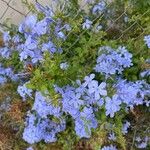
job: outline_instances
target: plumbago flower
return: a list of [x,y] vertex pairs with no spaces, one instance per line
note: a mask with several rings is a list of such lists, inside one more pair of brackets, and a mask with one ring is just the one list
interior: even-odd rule
[[129,53],[125,48],[126,47],[119,47],[117,48],[119,49],[115,50],[110,47],[106,46],[105,47],[101,47],[99,51],[101,53],[102,53],[97,59],[97,63],[94,69],[97,73],[98,72],[102,74],[105,74],[106,76],[116,74],[116,73],[121,74],[124,69],[129,67],[132,66],[132,62],[131,57],[132,59],[132,54]]
[[63,70],[67,70],[69,66],[69,65],[66,61],[65,63],[61,63],[60,66],[61,69]]
[[85,29],[90,29],[92,25],[92,21],[91,21],[87,19],[86,20],[83,24],[82,28]]
[[147,136],[143,137],[145,138],[137,137],[136,136],[135,142],[136,140],[135,146],[139,149],[145,149],[147,146],[150,140],[150,138]]
[[[65,130],[66,126],[65,120],[62,118],[62,114],[60,111],[60,107],[54,107],[48,99],[40,92],[36,92],[35,95],[35,100],[32,108],[32,112],[36,112],[34,114],[33,113],[29,113],[26,120],[26,125],[23,134],[23,139],[30,144],[36,143],[42,140],[43,140],[47,143],[51,142],[55,142],[57,140],[56,135],[57,133],[62,131]],[[60,120],[56,122],[55,122],[49,119],[48,116],[50,116],[50,115],[58,118]],[[36,116],[35,114],[36,113]]]
[[107,91],[105,90],[106,86],[106,84],[107,83],[103,82],[99,85],[98,86],[98,81],[94,81],[94,80],[88,84],[88,88],[89,88],[88,92],[91,94],[94,94],[96,100],[99,100],[100,99],[100,95],[105,96],[107,95]]
[[133,108],[135,104],[136,105],[141,105],[145,103],[145,96],[146,98],[149,94],[150,96],[150,91],[149,93],[150,88],[149,83],[148,85],[145,81],[129,82],[125,80],[120,80],[117,85],[116,88],[117,86],[117,94],[119,98],[122,102],[123,103],[125,103],[127,107]]
[[112,132],[111,134],[110,132],[108,139],[114,141],[116,141],[116,137],[114,132]]
[[23,133],[23,139],[30,144],[33,144],[38,142],[42,140],[43,140],[47,143],[54,142],[57,140],[56,135],[59,132],[63,131],[65,128],[65,121],[61,119],[60,122],[61,123],[56,123],[47,118],[45,119],[42,118],[38,116],[36,116],[33,114],[29,113],[27,118],[26,121],[26,126]]
[[18,79],[18,78],[17,74],[14,74],[13,69],[9,67],[10,68],[5,68],[1,65],[3,64],[0,64],[0,84],[2,85],[8,81],[8,79],[11,79],[13,81],[17,81]]
[[[61,104],[62,102],[61,107],[54,107],[49,98],[43,95],[39,92],[35,92],[35,102],[34,102],[32,110],[37,112],[38,117],[45,119],[48,119],[48,115],[50,115],[56,117],[60,119],[65,112],[66,115],[70,115],[73,119],[75,124],[75,131],[77,135],[81,138],[83,137],[90,138],[91,134],[91,129],[93,128],[94,129],[98,126],[98,122],[96,116],[95,117],[95,112],[97,108],[101,108],[104,104],[106,111],[106,116],[109,116],[108,115],[112,118],[114,117],[116,112],[120,111],[121,107],[121,106],[124,102],[127,106],[132,108],[135,105],[139,105],[144,103],[144,96],[148,94],[149,94],[149,87],[145,88],[146,83],[141,81],[135,83],[133,82],[128,82],[124,80],[118,80],[118,84],[114,85],[115,90],[116,92],[112,97],[108,97],[107,94],[107,89],[106,91],[107,84],[104,82],[99,83],[98,81],[93,78],[95,78],[95,74],[89,74],[91,75],[85,77],[83,83],[79,80],[76,81],[77,85],[73,87],[74,86],[65,86],[61,88],[55,85],[55,91],[61,95],[62,97]],[[127,129],[128,129],[130,124],[127,122],[123,125],[122,132],[123,134],[127,133]],[[110,135],[109,139],[115,140],[115,136],[114,135]],[[37,142],[43,139],[37,139],[39,140],[34,142]],[[141,94],[140,98],[137,94]],[[30,126],[30,123],[27,128],[27,130]],[[26,133],[26,127],[24,132]],[[27,132],[31,132],[28,129]],[[143,88],[144,88],[146,89],[144,91]],[[57,133],[56,131],[55,134]]]
[[[18,56],[18,60],[17,64],[22,64],[21,68],[25,68],[26,64],[31,63],[35,68],[40,70],[43,76],[39,75],[43,85],[48,87],[48,91],[42,92],[36,89],[34,91],[26,86],[28,82],[32,81],[32,76],[34,79],[34,74],[31,73],[31,80],[23,81],[18,86],[17,91],[24,101],[31,96],[33,105],[26,118],[24,131],[23,132],[23,139],[30,144],[38,143],[43,140],[47,143],[54,142],[57,140],[57,134],[65,130],[68,122],[72,121],[74,126],[74,131],[79,138],[90,138],[92,133],[92,129],[96,129],[100,123],[99,117],[101,114],[108,118],[106,119],[115,117],[116,113],[123,109],[127,110],[132,109],[136,106],[144,104],[149,107],[150,103],[149,96],[150,98],[150,85],[143,80],[139,80],[134,82],[124,79],[122,74],[124,70],[132,66],[132,55],[125,47],[121,46],[115,49],[111,47],[107,46],[100,47],[95,67],[88,69],[88,71],[83,70],[83,75],[80,70],[76,77],[83,78],[83,80],[71,81],[72,84],[59,86],[54,84],[60,83],[62,75],[66,75],[66,79],[70,80],[69,76],[74,76],[72,73],[73,68],[72,57],[70,60],[70,53],[66,52],[66,47],[70,46],[70,36],[73,43],[73,39],[71,32],[76,33],[81,30],[88,30],[87,39],[91,32],[95,34],[102,29],[103,21],[102,24],[97,23],[96,29],[93,22],[89,19],[85,19],[83,23],[78,26],[74,30],[66,20],[70,20],[66,16],[65,20],[57,17],[51,8],[42,6],[37,2],[36,7],[38,12],[43,15],[35,14],[28,16],[19,26],[18,30],[15,35],[8,32],[4,32],[3,37],[4,41],[4,45],[0,50],[0,61],[1,59],[8,61],[14,57]],[[19,82],[18,77],[14,72],[13,67],[5,68],[0,64],[0,85],[2,85],[11,79],[11,80]],[[52,66],[48,71],[53,73],[54,76],[47,79],[46,71],[43,61],[48,52],[50,55],[50,60],[54,61]],[[106,2],[102,0],[92,8],[93,16],[104,12],[106,8]],[[51,91],[52,87],[55,93],[59,95],[59,99],[57,107],[53,103],[53,99]],[[130,124],[127,120],[123,125],[122,130],[123,135],[127,134]],[[117,150],[115,146],[111,145],[109,146],[104,146],[101,150]],[[110,140],[116,141],[115,133],[111,132],[108,138]],[[149,49],[150,46],[149,36],[145,36],[144,40]],[[141,75],[144,77],[149,75],[149,70],[145,70]],[[54,75],[59,69],[62,73],[58,77]],[[76,46],[81,44],[77,42],[73,47],[76,51]],[[146,147],[145,143],[141,143],[140,147]],[[89,74],[90,70],[94,69],[94,73]],[[87,16],[81,18],[91,18]],[[55,62],[55,56],[56,58],[56,64]],[[87,74],[83,77],[86,72]],[[14,62],[16,65],[16,60]],[[52,81],[52,86],[50,84]]]
[[105,146],[100,150],[117,150],[116,146],[111,145],[109,146]]
[[147,99],[144,97],[149,97],[150,93],[150,85],[143,81],[138,81],[134,83],[135,82],[128,82],[125,80],[119,80],[117,85],[114,86],[116,91],[116,94],[113,95],[112,98],[108,97],[105,98],[105,102],[106,116],[110,115],[110,117],[114,117],[115,113],[120,111],[121,107],[122,104],[126,104],[126,108],[128,108],[133,109],[135,105],[141,105],[146,104],[146,106],[149,106],[149,100],[145,100]]
[[94,14],[94,15],[103,13],[103,12],[106,8],[106,4],[104,0],[101,1],[93,7],[92,13]]
[[[39,21],[39,19],[37,14],[33,14],[26,17],[24,21],[20,24],[18,30],[18,34],[14,35],[14,36],[9,34],[9,32],[4,32],[3,38],[5,43],[5,46],[0,49],[0,56],[6,59],[8,59],[16,52],[18,52],[20,61],[24,64],[28,61],[32,62],[33,64],[37,64],[42,62],[43,60],[44,52],[47,51],[53,56],[54,53],[61,53],[63,52],[62,48],[55,45],[53,41],[55,37],[58,41],[61,40],[66,40],[66,36],[65,34],[70,31],[71,31],[71,26],[67,23],[63,22],[60,18],[54,19],[53,20],[54,16],[50,8],[49,10],[48,7],[45,7],[41,6],[38,2],[37,7],[37,9],[44,15]],[[45,38],[43,41],[41,37]]]
[[7,44],[11,39],[11,35],[10,37],[9,32],[4,32],[3,35],[3,39],[5,44]]
[[105,107],[106,109],[106,114],[107,116],[110,115],[110,117],[114,117],[116,111],[117,113],[119,111],[121,107],[120,108],[121,102],[121,101],[118,96],[119,95],[114,95],[112,98],[112,99],[108,97],[107,96],[105,101],[106,101]]
[[27,96],[32,97],[32,90],[27,88],[26,85],[28,82],[22,85],[23,86],[20,85],[18,86],[17,91],[23,99],[23,101],[25,101],[27,97]]
[[[98,123],[94,113],[95,111],[94,107],[91,107],[95,105],[94,104],[100,107],[103,105],[103,99],[101,99],[107,95],[106,86],[106,84],[102,83],[99,85],[98,86],[98,81],[94,80],[95,75],[93,74],[89,75],[84,78],[84,82],[82,84],[78,79],[77,83],[78,87],[74,88],[76,87],[67,86],[62,88],[58,88],[57,86],[57,92],[59,92],[62,96],[62,111],[72,116],[72,117],[75,121],[75,129],[76,133],[80,138],[84,137],[89,138],[91,135],[91,128],[96,128]],[[93,82],[96,83],[96,86],[90,86],[93,85]],[[90,92],[90,87],[91,89],[92,92]]]
[[124,135],[128,133],[128,129],[130,126],[131,125],[130,122],[126,121],[123,125],[122,130],[122,132]]
[[0,49],[1,53],[1,55],[0,53],[1,57],[6,58],[6,59],[10,58],[11,52],[11,50],[7,47],[2,48]]
[[32,110],[35,110],[38,114],[39,116],[43,118],[47,118],[48,115],[52,115],[56,117],[60,117],[61,116],[60,107],[55,107],[53,106],[51,101],[50,99],[43,96],[40,92],[36,92],[35,95],[35,100],[33,105]]
[[85,83],[84,81],[83,85],[85,87],[90,84],[91,81],[95,78],[95,74],[90,74],[90,75],[85,77],[84,79]]
[[84,107],[83,111],[81,111],[78,117],[78,118],[75,119],[75,130],[77,135],[81,138],[83,137],[90,138],[91,134],[91,128],[95,128],[94,129],[96,128],[98,124],[94,114],[93,109],[92,107],[86,108],[88,107]]

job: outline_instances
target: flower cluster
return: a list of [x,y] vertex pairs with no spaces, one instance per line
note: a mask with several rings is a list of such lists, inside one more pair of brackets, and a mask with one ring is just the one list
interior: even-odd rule
[[33,114],[28,114],[28,117],[26,121],[26,125],[23,133],[23,139],[27,142],[31,144],[36,143],[42,140],[43,140],[47,143],[51,142],[55,142],[57,140],[56,135],[59,132],[64,130],[65,128],[65,124],[64,120],[60,120],[60,123],[55,123],[57,122],[52,121],[49,119],[48,118],[44,119],[38,116],[36,116]]
[[110,115],[110,117],[114,117],[114,114],[120,110],[120,107],[121,101],[118,97],[118,95],[113,95],[113,97],[111,98],[107,97],[106,100],[106,106],[105,104],[106,112],[106,116]]
[[132,54],[127,51],[125,47],[121,47],[121,46],[116,49],[117,50],[110,48],[112,47],[104,46],[106,47],[101,47],[99,51],[101,53],[102,53],[97,59],[97,63],[94,69],[96,70],[94,71],[101,73],[101,74],[110,75],[117,74],[115,73],[121,74],[124,69],[130,67],[132,64],[132,59],[131,61],[132,55]]
[[47,96],[47,98],[42,95],[41,92],[36,92],[35,95],[35,100],[33,105],[32,110],[35,110],[38,114],[39,116],[43,118],[47,118],[48,115],[52,115],[56,117],[60,117],[61,116],[60,107],[54,107],[51,101]]
[[12,68],[5,68],[1,65],[3,64],[0,64],[0,85],[5,83],[9,80],[7,79],[11,79],[13,81],[17,81],[18,80],[18,76],[15,74],[14,73]]
[[[79,77],[81,79],[74,81],[68,77],[74,75],[71,71],[74,66],[73,61],[78,59],[78,56],[73,56],[77,51],[81,52],[79,47],[75,48],[74,52],[70,54],[66,49],[75,38],[71,36],[71,42],[67,39],[69,34],[72,29],[70,25],[66,23],[67,19],[62,20],[56,17],[52,9],[48,7],[44,7],[37,3],[36,7],[39,13],[43,15],[34,14],[27,16],[23,22],[19,25],[18,31],[14,34],[7,32],[3,33],[4,46],[0,50],[0,57],[4,60],[9,61],[13,56],[18,57],[18,63],[22,65],[17,71],[20,73],[20,68],[24,68],[21,71],[25,72],[26,64],[30,63],[35,67],[31,73],[30,79],[21,81],[20,85],[18,86],[17,91],[24,101],[29,97],[34,99],[32,107],[28,112],[23,133],[23,139],[30,144],[38,143],[43,140],[47,143],[56,142],[58,133],[66,130],[66,125],[68,122],[68,117],[73,123],[74,131],[79,138],[90,138],[92,134],[92,129],[96,129],[99,125],[101,114],[108,118],[114,118],[117,113],[119,114],[122,110],[127,112],[135,106],[142,105],[150,106],[150,84],[143,80],[138,80],[133,82],[123,78],[123,70],[132,66],[132,54],[124,47],[120,46],[115,49],[111,47],[107,46],[100,47],[95,65],[87,71],[84,70],[82,75],[80,75],[81,69],[75,79]],[[90,19],[84,19],[86,20],[74,29],[75,35],[81,30],[89,30],[81,35],[88,36],[82,41],[87,41],[91,31],[95,33],[102,29],[102,25],[97,23],[96,29],[93,29],[95,21],[91,21]],[[6,83],[9,79],[20,82],[18,74],[14,74],[13,68],[4,68],[0,63],[0,85]],[[93,15],[101,14],[106,9],[106,2],[102,0],[92,8]],[[123,135],[127,134],[130,124],[127,120],[122,127],[122,133]],[[143,140],[138,140],[136,145],[140,148],[146,147],[147,139]],[[109,135],[108,140],[117,141],[116,133],[112,132]],[[118,150],[115,146],[111,145],[109,146],[104,146],[101,150]],[[149,49],[150,47],[150,35],[144,37],[144,40]],[[141,73],[141,77],[150,76],[150,70],[146,70]],[[54,105],[53,100],[53,94],[58,95],[57,100],[57,105]],[[70,80],[72,84],[64,83],[62,77],[66,77],[65,80]],[[40,79],[43,85],[36,85]],[[34,89],[29,89],[27,85],[29,82],[32,88]],[[74,44],[80,46],[80,41]],[[47,65],[46,58],[49,57],[49,61]],[[91,45],[86,48],[92,48],[95,46]],[[37,89],[38,86],[42,86],[42,88]],[[82,61],[78,64],[85,64]],[[61,45],[60,42],[62,43],[67,42]],[[62,82],[61,86],[58,84]],[[88,54],[84,52],[85,55]]]
[[95,75],[93,74],[90,75],[85,77],[83,83],[80,82],[82,81],[77,80],[77,85],[76,89],[75,87],[68,86],[61,88],[55,87],[58,92],[62,95],[62,111],[72,116],[72,117],[75,121],[75,128],[76,134],[80,137],[85,137],[89,138],[91,134],[91,128],[96,128],[97,126],[97,121],[95,117],[94,110],[95,112],[94,105],[94,104],[100,107],[103,103],[103,97],[107,96],[106,85],[107,84],[103,82],[99,84],[97,80],[94,80]]
[[92,12],[94,15],[99,14],[101,14],[106,8],[106,2],[102,0],[103,1],[101,1],[93,7]]
[[59,31],[60,29],[61,22],[55,23],[55,21],[50,17],[52,16],[46,17],[42,20],[38,21],[37,16],[35,15],[31,15],[26,18],[24,22],[20,25],[19,30],[26,38],[26,39],[25,43],[17,46],[18,50],[19,50],[20,60],[22,61],[26,60],[30,58],[32,63],[36,63],[42,61],[43,59],[43,52],[48,51],[52,54],[56,52],[60,52],[62,51],[61,48],[57,48],[55,44],[53,43],[51,38],[47,39],[44,43],[40,41],[40,37],[50,33],[50,26],[53,24],[57,24],[55,28],[54,35],[58,38],[64,38],[63,33],[64,32]]
[[25,84],[21,86],[19,84],[17,91],[21,97],[22,97],[24,101],[26,100],[27,96],[32,97],[32,90],[27,88],[26,85],[28,83],[25,83]]
[[117,150],[117,148],[115,146],[111,145],[109,146],[105,146],[100,150]]
[[[55,142],[57,140],[56,138],[56,134],[61,131],[65,130],[65,121],[62,117],[62,115],[60,112],[60,107],[55,107],[51,104],[51,100],[42,95],[42,93],[38,92],[36,92],[35,95],[35,101],[32,108],[32,112],[36,112],[34,113],[29,113],[27,118],[26,121],[26,126],[23,133],[23,139],[29,143],[31,144],[36,143],[42,140],[43,140],[47,143],[51,142]],[[59,121],[56,122],[50,119],[49,116],[53,116],[57,118],[58,118]]]
[[[24,63],[25,62],[30,62],[34,64],[36,64],[39,62],[43,61],[43,55],[45,51],[47,51],[52,55],[55,53],[62,53],[62,48],[58,47],[54,44],[53,39],[55,38],[58,40],[65,40],[66,38],[65,33],[71,30],[71,28],[69,24],[62,23],[61,19],[54,20],[52,11],[46,7],[46,8],[42,6],[39,4],[37,4],[37,9],[46,15],[43,18],[39,20],[38,16],[35,14],[30,15],[26,17],[24,21],[20,24],[18,30],[18,34],[14,35],[14,36],[9,34],[11,33],[7,32],[4,32],[3,37],[5,43],[4,47],[0,49],[0,56],[6,59],[9,59],[16,50],[18,52],[20,61]],[[46,35],[50,35],[49,37]]]
[[147,100],[147,102],[145,101],[145,97],[149,95],[150,93],[149,88],[150,90],[150,85],[145,82],[146,81],[141,81],[131,82],[124,80],[120,80],[117,85],[117,95],[119,95],[119,99],[124,103],[125,103],[127,107],[133,108],[135,104],[136,105],[141,105],[145,103],[149,103],[148,102]]
[[137,136],[135,140],[136,142],[136,147],[140,149],[145,149],[147,147],[148,143],[150,140],[150,138],[147,136],[143,138],[142,138],[138,136],[138,138]]

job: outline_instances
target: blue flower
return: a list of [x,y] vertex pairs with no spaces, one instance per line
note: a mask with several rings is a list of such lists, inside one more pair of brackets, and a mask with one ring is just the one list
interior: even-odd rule
[[41,51],[37,49],[38,50],[34,50],[34,55],[30,57],[32,57],[31,60],[34,65],[35,63],[43,61],[42,51],[41,53]]
[[19,28],[19,32],[23,33],[27,33],[32,32],[33,28],[34,28],[37,22],[37,16],[35,15],[30,15],[26,17],[23,23],[20,24]]
[[96,128],[97,126],[97,121],[93,113],[93,110],[90,106],[89,108],[85,107],[82,112],[81,112],[79,117],[75,119],[75,130],[77,135],[81,138],[83,137],[90,138],[91,134],[91,128]]
[[42,131],[43,132],[41,128],[38,126],[39,122],[39,120],[37,124],[36,125],[36,121],[37,119],[34,115],[30,114],[27,119],[26,122],[26,127],[24,129],[23,135],[23,139],[30,144],[33,144],[38,142],[42,140],[42,133],[43,135]]
[[67,31],[71,31],[71,26],[69,24],[65,24],[64,27]]
[[136,146],[138,147],[136,148],[142,149],[146,148],[148,144],[146,143],[148,142],[142,142]]
[[95,67],[94,68],[95,71],[98,72],[99,72],[106,75],[106,76],[111,75],[118,73],[121,74],[124,69],[130,67],[132,64],[132,59],[131,61],[132,56],[133,55],[129,53],[125,48],[120,46],[116,51],[110,47],[106,46],[107,47],[101,47],[99,51],[104,53],[100,55],[97,59],[97,63]]
[[106,3],[103,1],[101,1],[93,7],[92,12],[94,15],[99,14],[100,14],[104,11],[106,7]]
[[66,38],[65,34],[61,31],[60,30],[57,34],[58,37],[64,40],[66,39]]
[[129,67],[133,65],[132,62],[132,54],[128,52],[126,48],[123,46],[119,46],[117,50],[117,52],[120,57],[119,59],[118,55],[116,58],[118,58],[118,60],[123,67],[125,68]]
[[26,48],[30,50],[36,49],[37,48],[37,44],[38,44],[36,40],[31,36],[28,36],[26,40],[24,45],[25,47]]
[[105,146],[100,150],[117,150],[117,148],[115,146],[111,145],[109,146]]
[[48,43],[44,43],[42,46],[42,52],[48,51],[53,54],[54,53],[58,50],[57,49],[55,45],[50,41]]
[[32,110],[36,110],[36,111],[40,117],[45,118],[47,118],[48,115],[52,115],[56,117],[60,117],[61,115],[60,111],[60,107],[54,107],[52,104],[51,100],[48,98],[47,98],[40,93],[41,92],[36,92],[35,96],[35,100]]
[[[26,60],[28,57],[33,58],[38,56],[35,56],[38,50],[37,47],[38,45],[36,44],[38,44],[36,40],[31,36],[28,36],[24,44],[20,47],[21,49],[21,51],[19,55],[20,57],[20,61]],[[35,49],[36,53],[34,51]]]
[[29,147],[25,150],[35,150],[31,147]]
[[18,86],[17,91],[23,99],[25,101],[27,96],[32,97],[32,90],[27,88],[26,85],[28,83],[26,83],[22,86]]
[[19,44],[19,42],[22,42],[21,36],[20,38],[19,35],[15,35],[12,39],[12,40],[15,44]]
[[110,132],[108,139],[114,141],[116,141],[116,137],[114,132],[112,132],[111,134]]
[[10,58],[10,53],[11,55],[10,50],[10,49],[6,47],[2,48],[0,48],[0,53],[1,57],[6,58],[6,59]]
[[97,104],[99,107],[103,106],[104,102],[104,99],[102,98],[97,101]]
[[17,75],[15,74],[14,73],[12,69],[13,68],[3,68],[1,64],[0,65],[0,79],[1,77],[0,81],[1,79],[0,83],[3,84],[6,82],[7,82],[7,78],[11,79],[13,81],[17,81],[18,79]]
[[13,71],[12,68],[5,68],[5,76],[9,77],[10,79],[13,75]]
[[99,85],[98,86],[98,81],[94,80],[88,84],[88,88],[89,88],[88,92],[91,94],[94,94],[96,100],[99,100],[100,98],[100,94],[102,96],[106,96],[107,95],[107,91],[105,90],[106,86],[106,84],[107,83],[103,82]]
[[23,51],[19,54],[20,58],[20,61],[26,60],[28,57],[28,56],[32,56],[33,57],[34,56],[34,52],[30,50],[27,50],[27,49]]
[[37,32],[38,36],[46,34],[49,27],[48,25],[49,25],[46,19],[44,19],[40,21],[36,23],[36,24],[34,28],[36,34]]
[[91,81],[95,78],[95,74],[90,74],[90,75],[85,77],[84,79],[85,83],[84,81],[83,85],[85,87],[89,84],[90,84]]
[[135,144],[138,149],[146,149],[146,148],[148,145],[148,143],[150,139],[147,135],[144,139],[141,139],[139,136],[139,139],[136,138],[137,143]]
[[[150,75],[150,69],[147,69],[142,72],[140,74],[142,78],[147,77],[149,77]],[[147,59],[146,62],[148,64],[150,64],[150,59]]]
[[73,118],[74,118],[78,117],[80,112],[80,107],[85,103],[80,99],[81,95],[80,93],[76,93],[75,90],[76,89],[71,87],[67,87],[64,89],[64,93],[62,95],[62,99],[63,111],[70,114]]
[[144,37],[144,40],[146,44],[148,47],[149,49],[150,47],[150,35],[148,35]]
[[62,70],[67,70],[69,66],[67,62],[63,63],[62,64],[61,62],[60,67]]
[[11,40],[11,36],[10,36],[9,32],[4,32],[3,35],[3,39],[4,43],[6,43],[10,41]]
[[141,88],[144,88],[142,87],[147,85],[146,84],[142,82],[139,82],[141,81],[135,83],[133,82],[128,82],[125,80],[119,80],[117,86],[116,85],[117,91],[117,93],[121,101],[127,105],[127,107],[133,108],[134,105],[139,105],[143,104],[144,100],[144,95],[146,95],[144,91],[146,90]]
[[87,19],[86,20],[83,24],[82,27],[84,29],[90,29],[92,25],[92,21],[91,21]]
[[112,99],[108,97],[107,96],[105,100],[106,102],[105,106],[106,110],[106,116],[110,115],[111,118],[115,116],[113,115],[120,110],[120,107],[121,101],[118,97],[118,95],[114,95],[112,98]]
[[80,93],[82,95],[88,90],[86,89],[84,83],[82,84],[80,80],[76,80],[76,83],[78,86],[75,90],[76,93]]
[[142,141],[141,136],[140,138],[139,136],[135,138],[136,143],[137,142],[141,142]]
[[23,139],[30,144],[32,144],[42,141],[40,140],[44,140],[46,143],[55,142],[57,140],[56,135],[57,133],[62,131],[65,130],[66,127],[65,122],[64,120],[60,120],[60,123],[56,123],[48,119],[44,119],[39,117],[38,118],[34,115],[33,114],[29,114],[26,120],[26,126],[23,133]]
[[140,74],[142,78],[150,76],[150,69],[149,69],[147,70],[146,70],[140,73]]
[[127,132],[128,134],[128,129],[130,126],[131,125],[130,122],[126,121],[123,125],[122,129],[122,133],[125,135]]

